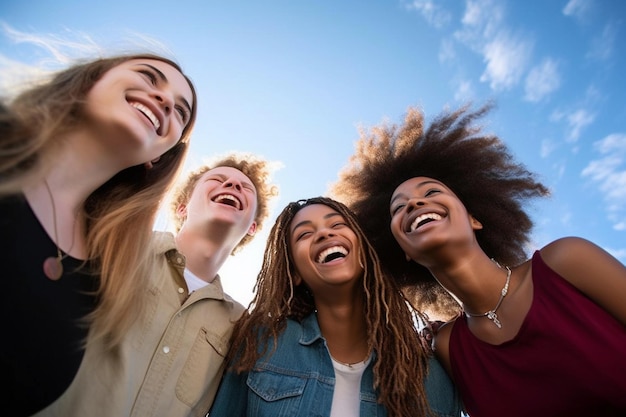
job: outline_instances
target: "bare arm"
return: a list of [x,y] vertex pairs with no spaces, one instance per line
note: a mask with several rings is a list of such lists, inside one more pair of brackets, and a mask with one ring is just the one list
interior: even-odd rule
[[441,325],[437,330],[434,336],[433,345],[433,349],[436,356],[440,362],[447,372],[452,380],[452,376],[449,352],[449,344],[450,336],[453,325],[453,321]]
[[541,254],[546,264],[613,316],[626,326],[626,266],[600,247],[585,239],[573,237],[566,237],[555,241],[547,245],[541,250]]

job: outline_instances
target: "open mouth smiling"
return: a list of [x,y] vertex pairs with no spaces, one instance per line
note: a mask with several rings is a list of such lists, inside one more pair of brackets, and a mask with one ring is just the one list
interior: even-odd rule
[[430,222],[440,220],[442,219],[442,216],[436,213],[425,213],[418,216],[410,225],[408,232],[412,232],[416,230],[420,227]]
[[159,130],[161,126],[161,123],[156,115],[146,106],[140,103],[136,102],[130,102],[130,105],[138,110],[151,122],[158,134],[160,134]]
[[241,210],[242,208],[242,204],[240,200],[238,198],[231,194],[220,194],[214,198],[213,201],[217,203],[228,205],[237,209],[237,210]]
[[328,248],[319,253],[316,259],[316,263],[324,264],[340,258],[345,258],[349,252],[346,248],[342,246],[337,245]]

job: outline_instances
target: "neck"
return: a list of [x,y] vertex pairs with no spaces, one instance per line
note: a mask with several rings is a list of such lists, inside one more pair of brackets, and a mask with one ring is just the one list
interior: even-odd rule
[[192,233],[187,230],[183,227],[176,236],[177,249],[186,257],[186,267],[197,276],[207,282],[212,282],[215,278],[221,268],[231,254],[233,247],[204,238],[200,235]]
[[84,222],[82,213],[83,205],[83,200],[79,200],[79,193],[65,185],[53,185],[50,180],[42,180],[42,181],[24,190],[24,194],[32,210],[46,232],[60,250],[78,259],[85,259],[87,255],[84,230]]
[[359,362],[365,360],[369,353],[367,337],[367,328],[362,308],[354,308],[355,305],[362,305],[354,301],[350,306],[344,307],[326,308],[318,306],[317,317],[321,332],[327,343],[331,356],[336,360],[345,364],[350,364]]

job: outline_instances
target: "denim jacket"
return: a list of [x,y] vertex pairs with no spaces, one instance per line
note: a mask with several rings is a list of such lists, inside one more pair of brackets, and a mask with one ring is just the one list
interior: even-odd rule
[[[212,417],[260,417],[329,416],[331,407],[335,381],[334,370],[326,343],[322,336],[315,314],[311,314],[300,323],[293,320],[287,320],[287,326],[278,339],[277,348],[272,354],[272,340],[267,353],[259,359],[253,370],[248,373],[237,374],[229,371],[225,374],[212,407],[208,415]],[[461,402],[451,381],[437,360],[432,356],[429,363],[429,372],[425,381],[427,395],[431,409],[441,417],[459,417],[461,410]],[[375,355],[362,376],[360,395],[360,417],[380,417],[387,416],[387,412],[383,405],[377,403],[377,396],[373,384],[373,368],[376,358]]]

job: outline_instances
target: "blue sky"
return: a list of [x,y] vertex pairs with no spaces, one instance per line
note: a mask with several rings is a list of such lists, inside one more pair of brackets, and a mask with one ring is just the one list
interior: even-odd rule
[[[126,49],[131,42],[154,40],[170,51],[196,84],[199,96],[199,116],[192,140],[189,169],[201,164],[204,158],[234,150],[257,153],[282,165],[273,176],[282,191],[265,229],[249,247],[228,262],[222,272],[225,288],[244,305],[251,299],[254,280],[261,261],[266,235],[279,209],[292,200],[324,194],[352,153],[359,126],[371,126],[385,120],[400,122],[409,105],[421,107],[428,116],[434,116],[446,106],[456,107],[469,99],[477,103],[493,99],[498,107],[488,116],[487,130],[500,135],[516,155],[552,189],[552,196],[530,208],[536,224],[531,251],[561,236],[576,235],[594,241],[626,264],[626,2],[619,0],[481,0],[469,1],[335,0],[123,1],[91,2],[68,0],[8,0],[1,4],[0,68],[14,67],[16,62],[38,67],[52,52],[33,45],[36,38],[86,40],[107,50]],[[4,75],[0,80],[4,92],[10,79]],[[160,219],[156,228],[168,228],[167,221]]]

